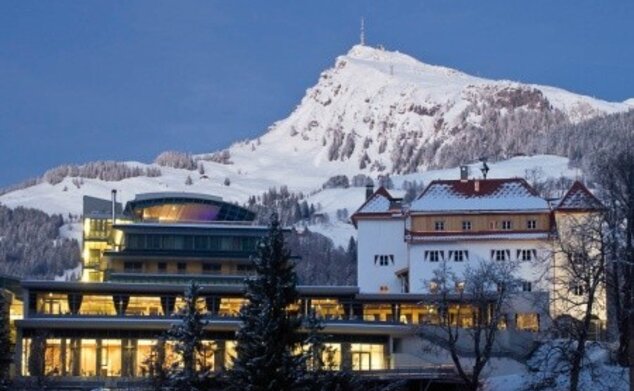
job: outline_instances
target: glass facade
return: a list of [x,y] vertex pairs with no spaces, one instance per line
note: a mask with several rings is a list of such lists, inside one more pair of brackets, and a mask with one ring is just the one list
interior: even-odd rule
[[[94,377],[143,377],[150,376],[150,361],[157,356],[153,354],[159,349],[164,352],[164,364],[166,368],[179,363],[179,357],[175,354],[173,341],[168,341],[163,345],[157,345],[157,339],[129,339],[59,338],[24,338],[21,355],[22,360],[21,375],[26,376],[35,376],[39,374],[47,376]],[[367,343],[327,343],[321,357],[326,370],[337,370],[345,366],[359,371],[387,369],[387,362],[385,344]],[[202,349],[197,353],[196,362],[197,368],[217,371],[223,367],[230,368],[236,355],[236,342],[232,340],[203,340]],[[301,350],[309,350],[308,345]],[[225,363],[215,362],[219,359]]]
[[131,250],[158,250],[173,251],[177,250],[190,251],[230,251],[255,252],[258,237],[232,236],[198,235],[162,234],[153,234],[149,233],[145,234],[125,233],[124,249]]

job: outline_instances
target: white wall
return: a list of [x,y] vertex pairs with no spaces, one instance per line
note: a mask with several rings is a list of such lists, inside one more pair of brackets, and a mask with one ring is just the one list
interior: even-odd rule
[[[410,263],[410,284],[410,293],[424,293],[428,292],[427,282],[433,278],[433,270],[440,266],[440,262],[431,262],[425,259],[425,251],[433,251],[438,250],[443,251],[449,267],[459,276],[463,273],[466,266],[482,260],[491,260],[491,250],[510,250],[511,259],[516,261],[517,249],[535,249],[537,253],[537,259],[530,261],[521,262],[518,277],[533,283],[532,290],[548,291],[548,286],[545,275],[547,269],[550,252],[547,242],[540,240],[493,240],[479,241],[472,240],[470,241],[449,241],[418,243],[409,244],[408,248]],[[462,262],[456,262],[451,259],[447,259],[449,251],[468,250],[469,259]]]
[[[380,286],[388,286],[388,293],[401,293],[401,285],[395,274],[397,270],[407,267],[407,248],[404,238],[404,219],[362,220],[358,221],[358,256],[357,260],[358,272],[358,285],[361,293],[380,293]],[[386,266],[380,266],[379,262],[375,263],[375,255],[394,255],[394,262]]]

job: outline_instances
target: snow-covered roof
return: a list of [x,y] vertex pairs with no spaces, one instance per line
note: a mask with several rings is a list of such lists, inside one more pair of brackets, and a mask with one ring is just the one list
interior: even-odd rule
[[548,202],[539,196],[526,181],[520,178],[510,178],[508,179],[464,180],[438,180],[431,182],[422,194],[410,205],[410,212],[454,212],[477,211],[549,211]]
[[384,187],[381,187],[375,191],[355,213],[355,215],[368,213],[371,214],[383,213],[400,212],[400,205],[397,201],[401,200],[392,196]]
[[560,202],[556,209],[565,211],[576,210],[599,210],[604,208],[602,204],[580,181],[576,181]]
[[356,227],[357,218],[364,215],[375,216],[388,216],[394,214],[399,214],[402,212],[401,205],[402,198],[393,197],[384,187],[381,187],[368,197],[364,203],[351,217],[352,220]]

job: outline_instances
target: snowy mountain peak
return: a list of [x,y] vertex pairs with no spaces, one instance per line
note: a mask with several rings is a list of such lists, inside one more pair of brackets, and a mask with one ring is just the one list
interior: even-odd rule
[[332,175],[339,173],[352,174],[363,172],[375,175],[391,173],[409,173],[437,167],[451,167],[486,156],[492,159],[501,159],[520,154],[545,153],[545,138],[559,127],[605,114],[628,110],[630,106],[624,103],[610,103],[556,88],[508,81],[494,81],[471,76],[450,68],[425,64],[405,54],[356,44],[344,55],[337,57],[333,67],[321,73],[318,82],[307,90],[299,106],[285,119],[277,122],[260,138],[234,145],[229,149],[234,161],[246,164],[253,170],[272,171],[288,165],[313,169]]

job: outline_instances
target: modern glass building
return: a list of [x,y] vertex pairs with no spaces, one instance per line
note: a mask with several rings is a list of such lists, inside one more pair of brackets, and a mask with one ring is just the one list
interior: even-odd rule
[[[252,271],[250,257],[254,255],[257,242],[267,231],[267,227],[254,225],[254,212],[212,196],[184,193],[152,193],[138,195],[124,207],[115,201],[84,197],[83,267],[84,271],[81,282],[22,281],[23,319],[17,321],[16,355],[18,374],[24,377],[43,375],[68,379],[142,378],[148,374],[147,360],[158,338],[175,320],[174,315],[183,304],[183,294],[189,282],[195,280],[203,286],[199,308],[208,318],[206,350],[199,358],[215,369],[229,367],[234,356],[235,333],[239,326],[238,313],[243,304],[244,280]],[[333,337],[328,343],[333,350],[336,366],[359,370],[383,370],[391,368],[392,343],[395,336],[411,333],[410,323],[424,319],[428,314],[414,305],[420,297],[404,297],[398,300],[386,301],[376,297],[359,298],[359,288],[352,286],[299,286],[300,299],[289,311],[308,313],[311,309],[324,319],[326,332]],[[168,341],[165,347],[167,361],[173,358]]]

